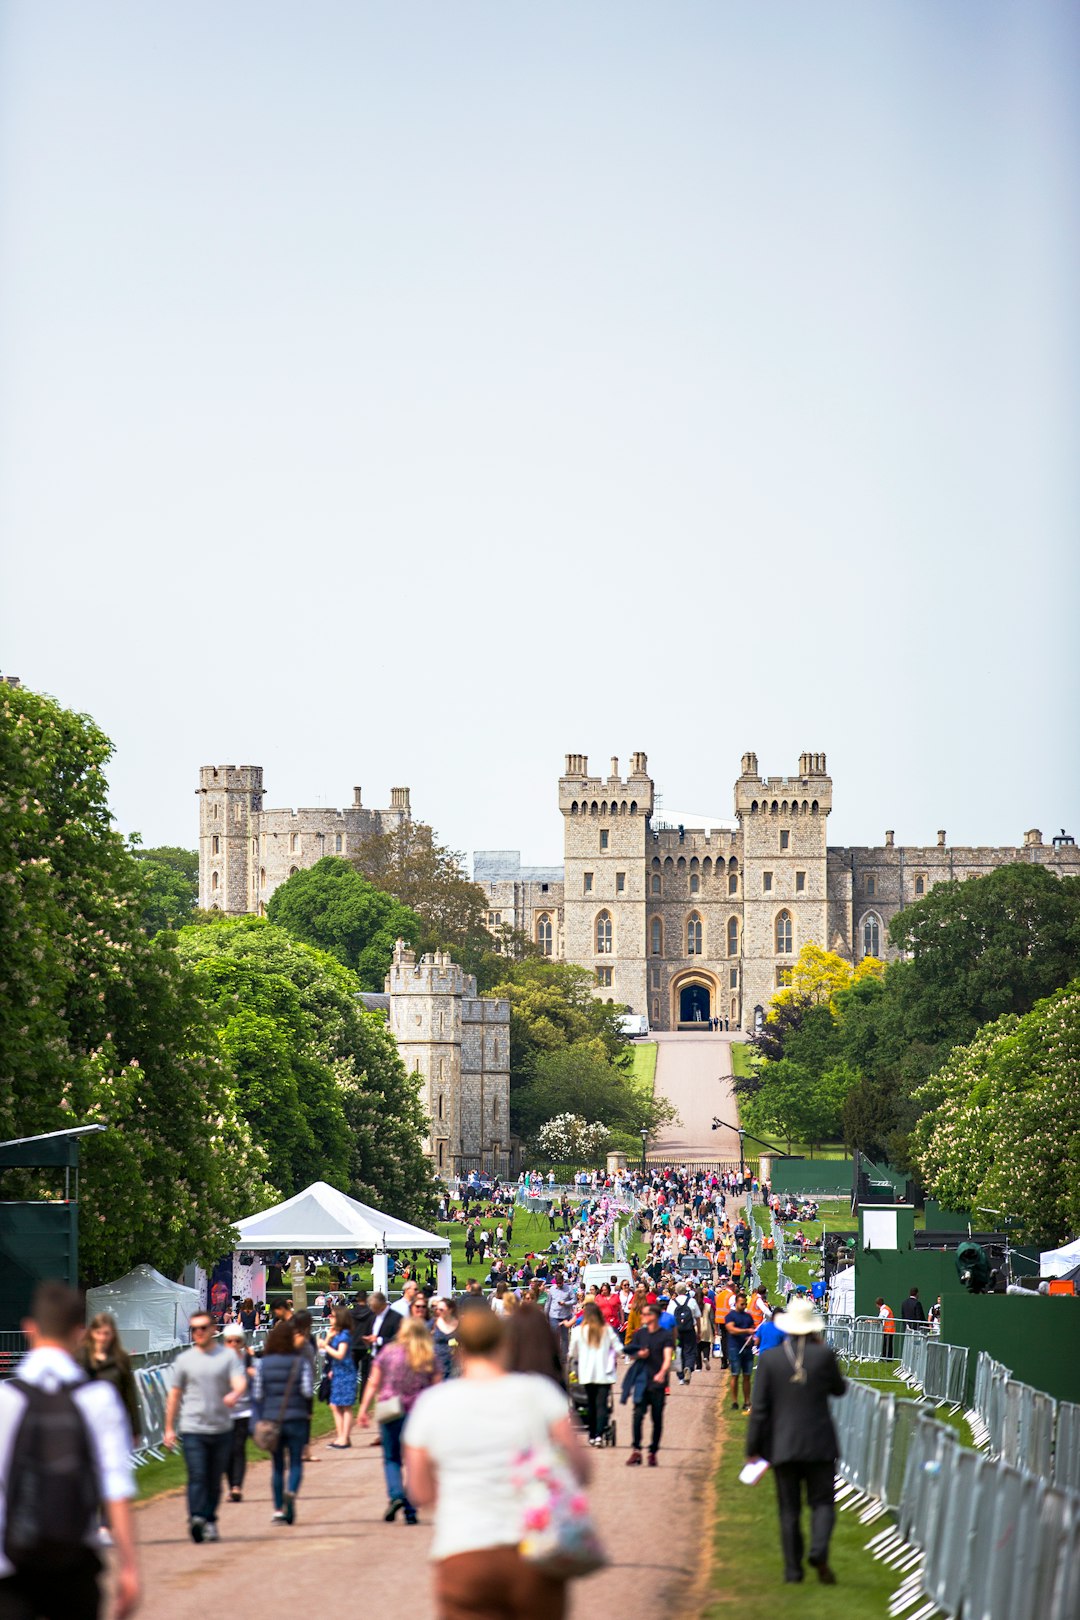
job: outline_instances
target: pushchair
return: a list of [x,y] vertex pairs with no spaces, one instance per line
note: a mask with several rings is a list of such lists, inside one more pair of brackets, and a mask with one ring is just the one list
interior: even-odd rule
[[[603,1446],[615,1447],[617,1442],[617,1426],[614,1414],[613,1385],[602,1385],[604,1406],[601,1435]],[[587,1427],[587,1399],[583,1386],[572,1380],[569,1385],[569,1390],[572,1412],[582,1426]]]

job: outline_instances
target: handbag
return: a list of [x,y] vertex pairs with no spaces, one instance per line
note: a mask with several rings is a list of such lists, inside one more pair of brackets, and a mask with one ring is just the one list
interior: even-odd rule
[[294,1364],[289,1373],[278,1414],[277,1420],[260,1419],[255,1423],[251,1436],[254,1443],[261,1450],[271,1453],[277,1449],[281,1438],[281,1427],[294,1381],[299,1370],[300,1354],[294,1356]]
[[609,1563],[592,1519],[587,1496],[572,1475],[563,1455],[552,1447],[530,1449],[519,1457],[512,1471],[521,1517],[520,1557],[551,1577],[563,1580],[584,1577]]
[[373,1407],[373,1414],[378,1424],[384,1424],[398,1420],[404,1416],[404,1409],[401,1397],[397,1395],[391,1395],[375,1401]]

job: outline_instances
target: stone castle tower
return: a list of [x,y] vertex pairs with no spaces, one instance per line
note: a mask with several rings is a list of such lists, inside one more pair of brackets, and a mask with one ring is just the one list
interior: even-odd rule
[[369,837],[392,830],[411,818],[410,788],[393,787],[390,808],[380,810],[363,807],[360,787],[353,787],[353,804],[344,809],[310,808],[265,808],[262,766],[201,766],[199,776],[199,907],[232,915],[263,912],[274,890],[296,871],[309,868],[325,855],[350,855]]
[[477,997],[476,981],[441,951],[419,958],[399,939],[386,982],[389,1024],[406,1069],[420,1077],[422,1102],[431,1123],[425,1149],[440,1175],[467,1174],[472,1168],[504,1176],[510,1171],[509,1078],[509,1002]]
[[612,757],[609,778],[590,777],[586,755],[567,754],[565,771],[559,782],[559,807],[564,819],[564,950],[566,958],[594,966],[598,991],[615,1002],[638,1008],[646,1005],[646,840],[653,807],[653,784],[648,775],[646,754],[634,753],[628,778],[620,778],[618,760]]

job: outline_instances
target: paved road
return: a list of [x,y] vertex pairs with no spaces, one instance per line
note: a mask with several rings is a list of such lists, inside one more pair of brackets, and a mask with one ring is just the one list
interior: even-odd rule
[[[332,1592],[362,1593],[365,1613],[398,1613],[404,1605],[413,1620],[434,1620],[426,1563],[430,1529],[381,1522],[386,1500],[380,1454],[359,1430],[359,1443],[344,1454],[319,1448],[320,1461],[306,1469],[298,1505],[298,1523],[290,1529],[272,1527],[268,1462],[250,1467],[243,1504],[221,1506],[221,1543],[196,1547],[187,1537],[183,1497],[173,1494],[140,1507],[135,1517],[146,1593],[141,1613],[149,1620],[206,1620],[207,1615],[244,1611],[243,1593],[272,1593],[279,1602],[306,1612],[327,1602],[336,1607]],[[605,1613],[623,1620],[655,1620],[659,1593],[665,1620],[699,1614],[702,1562],[711,1539],[702,1533],[714,1460],[719,1374],[697,1374],[688,1389],[674,1384],[668,1401],[660,1468],[625,1468],[630,1434],[629,1408],[617,1408],[618,1447],[590,1453],[595,1465],[591,1498],[612,1564],[601,1573],[573,1585],[572,1620],[592,1620]]]
[[682,1032],[657,1034],[658,1056],[655,1087],[657,1094],[668,1098],[678,1109],[681,1123],[673,1127],[649,1149],[648,1159],[663,1163],[679,1159],[738,1160],[740,1148],[736,1129],[711,1130],[713,1118],[718,1117],[737,1127],[738,1117],[731,1079],[731,1035]]

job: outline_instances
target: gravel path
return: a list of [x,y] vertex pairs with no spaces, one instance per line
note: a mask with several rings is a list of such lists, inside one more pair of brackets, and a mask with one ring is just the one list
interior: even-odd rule
[[737,1130],[728,1128],[711,1130],[713,1117],[718,1117],[737,1127],[738,1117],[732,1085],[731,1037],[719,1032],[715,1034],[681,1032],[656,1035],[658,1049],[655,1091],[675,1104],[681,1121],[650,1147],[647,1159],[661,1164],[681,1160],[738,1160],[739,1150]]
[[[398,1612],[404,1597],[412,1620],[434,1620],[425,1562],[430,1540],[429,1528],[382,1523],[385,1496],[380,1452],[369,1447],[364,1433],[346,1454],[318,1448],[319,1462],[306,1468],[293,1529],[272,1527],[268,1462],[249,1468],[243,1504],[221,1506],[221,1543],[197,1547],[187,1538],[184,1499],[176,1493],[147,1503],[136,1514],[145,1596],[141,1613],[149,1620],[205,1620],[207,1614],[240,1612],[244,1593],[273,1593],[275,1603],[322,1606],[330,1591],[362,1593],[365,1612]],[[672,1384],[658,1469],[626,1468],[630,1431],[629,1407],[617,1407],[618,1448],[591,1452],[594,1468],[591,1498],[612,1564],[604,1571],[573,1586],[572,1620],[617,1613],[619,1620],[645,1620],[661,1611],[667,1620],[699,1612],[698,1592],[704,1579],[705,1517],[709,1510],[719,1375],[715,1372],[697,1374],[688,1388]]]

